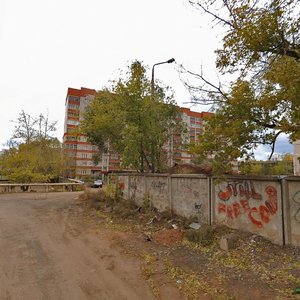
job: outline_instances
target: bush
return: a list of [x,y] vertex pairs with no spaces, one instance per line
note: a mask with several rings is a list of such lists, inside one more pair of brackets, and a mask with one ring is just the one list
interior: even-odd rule
[[105,195],[103,191],[103,190],[100,189],[96,191],[98,192],[93,192],[86,190],[85,190],[83,194],[80,195],[80,199],[83,201],[86,201],[88,205],[92,207],[98,209],[100,206],[101,201],[103,204],[105,201]]

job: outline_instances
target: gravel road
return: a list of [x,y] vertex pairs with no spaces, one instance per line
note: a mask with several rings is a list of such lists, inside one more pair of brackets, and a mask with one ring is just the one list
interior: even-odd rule
[[10,194],[0,195],[0,299],[70,299],[74,300],[79,299],[154,299],[152,292],[141,276],[140,266],[137,260],[120,254],[113,246],[113,241],[102,235],[97,235],[95,231],[85,230],[80,213],[82,209],[78,199],[79,193],[25,193],[23,194]]

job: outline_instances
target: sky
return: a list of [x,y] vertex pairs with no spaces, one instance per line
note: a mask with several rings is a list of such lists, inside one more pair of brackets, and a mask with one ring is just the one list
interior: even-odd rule
[[[31,115],[48,114],[50,119],[58,121],[57,137],[62,140],[65,108],[65,100],[68,87],[77,88],[85,87],[98,90],[109,85],[109,81],[119,78],[120,70],[124,70],[133,60],[139,60],[149,67],[149,79],[153,64],[175,58],[176,63],[162,65],[155,67],[155,78],[172,87],[175,93],[175,99],[180,106],[185,106],[197,111],[207,111],[208,107],[196,106],[189,103],[191,96],[183,85],[178,72],[179,64],[194,72],[204,71],[207,76],[216,77],[214,52],[222,36],[211,27],[210,19],[191,6],[187,0],[116,0],[112,1],[94,0],[0,0],[0,96],[1,101],[0,128],[0,150],[12,135],[14,127],[14,122],[22,110]],[[291,147],[284,138],[277,147],[277,152],[291,152]],[[265,148],[259,152],[262,156]]]

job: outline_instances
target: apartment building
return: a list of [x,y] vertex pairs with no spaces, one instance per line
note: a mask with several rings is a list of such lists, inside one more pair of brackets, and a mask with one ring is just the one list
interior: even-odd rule
[[[63,141],[65,154],[67,158],[67,164],[65,176],[72,178],[99,177],[109,172],[120,170],[120,164],[121,160],[118,154],[110,151],[102,156],[99,162],[95,164],[94,156],[98,154],[97,146],[93,145],[87,141],[87,136],[83,135],[78,132],[78,127],[83,118],[87,105],[95,96],[97,90],[82,87],[81,89],[68,88],[65,104],[65,116]],[[191,163],[193,156],[187,150],[180,146],[183,140],[186,144],[191,143],[197,143],[199,134],[201,135],[205,127],[205,122],[204,118],[211,115],[211,113],[205,112],[196,112],[182,106],[180,117],[186,125],[187,132],[184,134],[172,134],[170,139],[164,149],[167,155],[168,166],[173,166],[175,162]]]
[[114,171],[119,170],[120,163],[119,156],[114,153],[110,153],[103,155],[99,162],[95,163],[94,157],[98,154],[98,148],[87,141],[87,136],[79,133],[78,127],[83,118],[86,109],[88,104],[94,97],[97,90],[85,88],[78,89],[68,88],[65,104],[65,110],[64,133],[63,138],[64,150],[66,158],[66,165],[65,176],[71,178],[98,177],[110,171]]
[[296,140],[298,141],[293,142],[293,159],[294,171],[294,175],[299,176],[300,176],[300,140]]
[[[186,124],[187,132],[183,138],[185,143],[190,144],[194,144],[198,142],[198,136],[204,133],[205,127],[205,120],[213,114],[209,112],[199,112],[193,111],[188,108],[181,107],[181,118],[184,124]],[[193,155],[184,149],[177,149],[173,156],[173,160],[178,161],[185,163],[191,163],[192,159],[193,159]]]

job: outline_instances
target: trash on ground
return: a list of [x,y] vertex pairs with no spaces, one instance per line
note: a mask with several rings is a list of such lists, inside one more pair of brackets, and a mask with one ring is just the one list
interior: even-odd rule
[[188,226],[193,229],[197,230],[202,226],[198,223],[192,222],[194,223],[192,223]]

